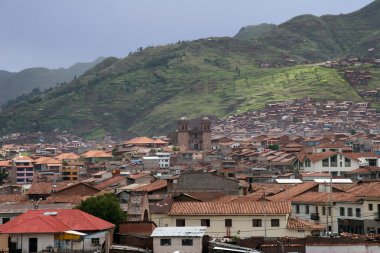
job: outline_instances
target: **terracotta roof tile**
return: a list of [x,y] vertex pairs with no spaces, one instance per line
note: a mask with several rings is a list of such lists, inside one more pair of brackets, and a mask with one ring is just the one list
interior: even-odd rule
[[80,156],[74,153],[63,153],[55,157],[56,159],[61,160],[76,160],[80,158]]
[[6,202],[12,202],[10,203],[17,202],[24,202],[28,201],[28,197],[26,195],[20,194],[1,194],[0,197],[0,201],[1,203]]
[[57,159],[56,159],[49,157],[40,157],[33,162],[36,164],[56,164],[61,165],[61,161],[60,161]]
[[301,230],[325,230],[326,226],[322,224],[317,224],[310,221],[304,220],[298,219],[300,218],[290,217],[288,220],[287,227],[288,229]]
[[11,167],[11,160],[3,160],[5,161],[0,161],[0,167]]
[[280,201],[289,200],[303,193],[312,189],[313,188],[318,186],[318,183],[314,182],[304,182],[306,183],[299,184],[282,192],[268,198],[269,200],[274,201]]
[[162,189],[167,187],[167,181],[165,180],[159,180],[152,183],[136,188],[132,191],[145,191],[150,192]]
[[81,155],[81,156],[85,158],[112,158],[113,156],[113,155],[107,152],[100,150],[91,150]]
[[338,154],[337,152],[327,151],[329,152],[325,152],[310,154],[306,154],[306,157],[310,159],[312,162],[316,162],[324,159],[334,155]]
[[101,190],[107,188],[107,187],[117,183],[122,182],[120,183],[125,182],[126,184],[126,177],[122,176],[115,176],[113,177],[108,179],[102,182],[97,185],[96,184],[96,188],[101,189]]
[[347,190],[347,192],[351,193],[358,197],[371,197],[380,198],[380,182],[363,182],[356,185],[357,186],[350,188],[352,189]]
[[172,207],[168,215],[241,215],[264,214],[291,214],[291,207],[290,202],[275,202],[277,203],[269,202],[180,202],[176,203],[173,203]]
[[303,194],[302,194],[291,199],[292,204],[293,203],[325,203],[330,200],[334,202],[348,202],[350,203],[359,201],[359,197],[358,199],[354,194],[343,192],[331,192],[333,193],[325,192],[308,192]]

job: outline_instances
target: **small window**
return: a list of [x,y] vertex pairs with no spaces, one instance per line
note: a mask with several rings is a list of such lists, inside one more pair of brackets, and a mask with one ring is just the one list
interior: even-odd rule
[[360,208],[356,208],[356,217],[361,217],[361,209]]
[[193,244],[193,239],[182,239],[182,246],[192,246]]
[[305,213],[308,214],[309,214],[310,211],[309,206],[310,205],[306,205],[305,208]]
[[100,246],[100,242],[99,238],[91,238],[91,247],[95,247]]
[[2,224],[4,224],[8,222],[9,220],[10,222],[10,218],[2,218]]
[[279,219],[271,219],[271,227],[279,227],[280,226],[280,222]]
[[300,213],[300,209],[299,205],[297,205],[295,206],[296,210],[296,213],[299,214]]
[[345,211],[344,207],[340,207],[340,216],[345,216]]
[[323,159],[322,162],[322,167],[329,167],[329,159],[327,158],[325,159]]
[[262,227],[262,220],[260,219],[252,219],[252,226],[255,227]]
[[347,215],[349,216],[353,216],[353,212],[352,208],[348,208],[347,211]]
[[225,219],[225,227],[232,227],[232,219]]
[[176,226],[179,227],[184,227],[185,225],[185,219],[176,219]]
[[171,246],[171,239],[160,239],[160,245],[163,246]]
[[210,227],[210,219],[201,219],[201,226],[203,226]]
[[322,215],[326,215],[326,207],[324,205],[322,208]]
[[345,167],[351,167],[351,159],[350,159],[346,157],[345,158]]
[[368,208],[371,212],[373,209],[373,204],[368,204]]

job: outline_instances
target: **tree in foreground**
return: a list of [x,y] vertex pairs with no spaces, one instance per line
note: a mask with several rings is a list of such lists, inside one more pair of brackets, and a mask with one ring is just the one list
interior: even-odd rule
[[79,209],[85,212],[93,215],[99,218],[103,219],[116,225],[115,231],[117,232],[120,223],[126,221],[126,215],[120,206],[119,200],[113,193],[108,193],[103,195],[91,197],[81,202],[77,207]]

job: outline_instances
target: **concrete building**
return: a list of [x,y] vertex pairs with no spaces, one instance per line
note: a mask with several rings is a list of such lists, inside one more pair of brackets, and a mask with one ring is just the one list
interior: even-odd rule
[[202,253],[202,239],[206,231],[207,227],[199,226],[192,227],[157,227],[150,236],[153,237],[153,249],[155,253],[171,253],[175,252],[194,253]]
[[17,183],[18,184],[24,184],[31,183],[33,180],[34,172],[33,159],[29,157],[23,156],[17,156],[19,157],[15,157],[12,161],[12,169],[11,174],[12,178],[11,179],[12,181]]
[[158,158],[159,156],[159,167],[162,168],[169,168],[170,166],[170,153],[158,152],[155,154]]

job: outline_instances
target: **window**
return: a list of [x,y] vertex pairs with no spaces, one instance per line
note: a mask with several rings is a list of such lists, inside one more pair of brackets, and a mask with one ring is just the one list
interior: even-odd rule
[[344,207],[340,207],[340,216],[345,216],[345,211]]
[[171,239],[160,239],[160,245],[163,246],[171,246]]
[[326,215],[326,209],[324,205],[322,208],[322,215]]
[[352,208],[348,208],[347,211],[348,215],[347,213],[348,216],[353,216],[353,212]]
[[185,225],[185,219],[176,219],[176,226],[179,227],[184,227]]
[[328,207],[328,215],[331,216],[331,207]]
[[10,222],[10,218],[2,218],[2,224],[4,224],[8,222],[9,220]]
[[297,205],[295,206],[296,210],[296,213],[299,214],[300,210],[299,205]]
[[331,168],[332,167],[337,167],[337,155],[334,155],[330,157]]
[[309,205],[306,205],[305,208],[305,213],[308,214],[309,214],[310,209],[309,211]]
[[327,158],[325,159],[323,159],[322,162],[322,167],[329,167],[329,159]]
[[252,227],[262,227],[262,220],[260,219],[252,219]]
[[351,167],[351,159],[350,159],[346,157],[345,158],[345,167]]
[[232,227],[232,219],[225,219],[225,227]]
[[306,157],[304,166],[307,167],[311,167],[311,164],[309,159],[307,158]]
[[193,244],[193,239],[182,239],[182,246],[192,246]]
[[210,219],[201,219],[201,226],[203,226],[210,227]]
[[361,217],[361,209],[360,208],[356,208],[356,217]]
[[373,209],[373,204],[368,204],[368,208],[371,212]]
[[271,227],[279,227],[280,225],[279,219],[271,219]]
[[95,247],[100,246],[100,242],[99,238],[91,238],[91,247]]

